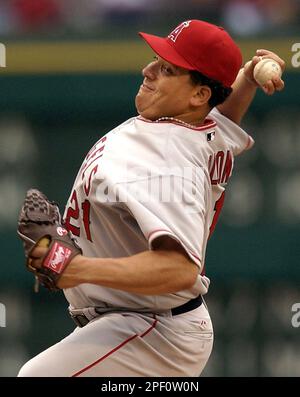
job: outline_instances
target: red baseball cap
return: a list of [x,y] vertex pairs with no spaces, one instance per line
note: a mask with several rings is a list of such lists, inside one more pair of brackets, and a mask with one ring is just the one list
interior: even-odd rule
[[189,20],[183,22],[178,26],[165,38],[141,32],[138,33],[148,44],[153,50],[157,54],[168,62],[180,67],[190,70],[195,70],[212,79],[219,81],[226,87],[230,87],[235,80],[242,63],[242,56],[239,48],[227,32],[221,27],[199,20]]

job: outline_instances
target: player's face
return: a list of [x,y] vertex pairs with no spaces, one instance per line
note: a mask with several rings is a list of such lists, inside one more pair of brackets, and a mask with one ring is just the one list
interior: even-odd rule
[[143,69],[142,73],[144,77],[143,83],[140,87],[135,102],[138,113],[142,116],[150,120],[155,120],[161,117],[167,117],[184,118],[191,110],[191,104],[190,100],[195,92],[195,86],[192,84],[189,72],[185,69],[176,66],[166,61],[159,57],[155,57],[154,60]]

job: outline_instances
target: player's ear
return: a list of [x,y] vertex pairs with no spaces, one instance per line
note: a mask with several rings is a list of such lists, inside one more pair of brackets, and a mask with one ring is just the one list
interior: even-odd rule
[[196,86],[192,96],[191,97],[190,102],[193,107],[197,107],[202,106],[208,103],[209,99],[210,99],[212,94],[211,89],[209,86],[205,85],[197,85],[197,88]]

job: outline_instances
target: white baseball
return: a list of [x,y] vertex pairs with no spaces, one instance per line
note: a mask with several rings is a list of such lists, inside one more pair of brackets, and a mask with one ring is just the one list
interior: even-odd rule
[[255,65],[253,73],[254,78],[257,82],[258,84],[262,86],[263,85],[269,80],[275,77],[281,77],[282,73],[281,67],[280,67],[279,63],[272,59],[268,58],[264,58]]

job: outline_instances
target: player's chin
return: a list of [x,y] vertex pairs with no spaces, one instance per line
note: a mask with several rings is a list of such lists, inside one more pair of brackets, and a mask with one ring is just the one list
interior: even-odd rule
[[135,103],[136,109],[139,115],[148,120],[154,121],[155,120],[160,117],[158,114],[159,113],[157,108],[158,107],[153,105],[153,100],[149,100],[149,98],[146,98],[142,95],[138,94],[135,99]]
[[139,115],[145,119],[152,121],[158,120],[156,119],[159,117],[157,117],[150,112],[146,109],[142,110],[137,108],[137,111]]
[[138,111],[139,112],[146,108],[149,101],[149,99],[145,93],[140,90],[139,91],[135,98],[135,105]]
[[147,111],[148,107],[146,101],[138,94],[135,99],[135,103],[136,109],[139,115],[145,118],[149,118],[148,115],[149,112]]

